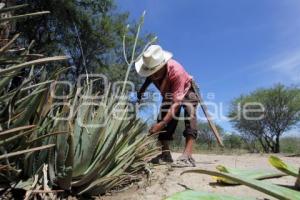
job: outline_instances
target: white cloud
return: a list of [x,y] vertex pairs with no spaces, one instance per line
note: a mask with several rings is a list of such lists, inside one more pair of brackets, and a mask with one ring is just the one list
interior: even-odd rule
[[296,51],[285,54],[284,56],[278,56],[271,64],[270,62],[271,69],[278,73],[279,73],[287,78],[291,81],[295,83],[300,83],[300,50]]

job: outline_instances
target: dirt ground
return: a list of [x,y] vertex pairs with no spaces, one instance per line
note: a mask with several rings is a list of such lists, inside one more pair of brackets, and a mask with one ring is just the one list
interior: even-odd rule
[[[253,197],[259,199],[275,199],[262,193],[256,191],[245,186],[219,186],[214,184],[215,181],[209,175],[195,174],[187,174],[180,176],[180,173],[189,168],[179,169],[174,169],[165,165],[155,166],[151,173],[153,173],[150,182],[141,182],[129,189],[122,192],[114,193],[102,198],[105,200],[161,200],[177,192],[183,191],[187,188],[199,191],[211,192],[216,193],[239,196],[242,197]],[[234,167],[242,169],[273,169],[268,162],[268,155],[251,154],[241,155],[207,155],[197,154],[193,156],[197,162],[197,168],[214,170],[216,166],[221,164],[230,167]],[[295,178],[291,177],[283,177],[278,179],[266,180],[283,185],[293,185],[295,182]],[[286,157],[281,154],[280,158],[292,165],[300,167],[300,157]],[[172,158],[176,158],[181,154],[174,153]]]

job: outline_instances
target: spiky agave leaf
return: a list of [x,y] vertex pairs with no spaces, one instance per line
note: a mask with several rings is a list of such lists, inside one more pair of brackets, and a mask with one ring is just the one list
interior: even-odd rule
[[[246,177],[252,179],[261,180],[274,178],[278,178],[284,176],[285,176],[285,174],[277,172],[277,171],[265,169],[245,169],[229,168],[222,165],[219,165],[215,168],[220,172],[227,173],[240,176],[242,177]],[[226,179],[222,177],[215,177],[216,181],[222,183],[233,185],[238,185],[239,183]]]
[[189,173],[198,173],[205,174],[213,176],[223,177],[224,178],[244,185],[264,193],[279,199],[286,200],[292,200],[290,199],[296,200],[300,200],[300,192],[284,187],[273,184],[265,181],[261,181],[252,179],[245,177],[240,176],[226,173],[219,172],[207,170],[197,169],[199,170],[188,170],[183,172],[182,174]]
[[269,163],[274,167],[280,171],[288,175],[295,176],[293,177],[298,177],[298,169],[295,167],[289,165],[285,163],[279,158],[275,156],[270,156],[269,159]]
[[241,197],[237,197],[226,195],[218,194],[214,193],[200,192],[201,191],[185,190],[187,191],[179,192],[165,199],[166,200],[254,200],[254,198]]
[[20,70],[29,66],[29,67],[33,65],[43,64],[53,62],[60,61],[64,61],[68,59],[68,57],[66,56],[55,56],[53,57],[43,58],[26,62],[16,65],[10,67],[5,69],[0,70],[0,77],[3,77],[8,74],[12,72],[16,72]]
[[13,6],[2,8],[0,9],[0,13],[3,13],[17,10],[28,6],[28,4],[22,4],[20,5]]
[[48,11],[40,11],[42,12],[37,12],[28,14],[18,15],[9,17],[1,18],[0,17],[0,22],[4,22],[8,21],[21,19],[29,17],[41,15],[47,14],[51,13]]
[[55,144],[49,144],[49,145],[33,148],[20,151],[14,152],[9,153],[1,155],[0,158],[0,160],[5,159],[12,157],[14,157],[20,155],[29,153],[37,151],[40,151],[46,149],[51,148],[55,146]]

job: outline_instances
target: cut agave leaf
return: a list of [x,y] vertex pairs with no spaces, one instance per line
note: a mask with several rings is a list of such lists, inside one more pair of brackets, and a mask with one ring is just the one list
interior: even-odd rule
[[167,200],[254,200],[254,198],[237,197],[225,195],[218,194],[212,193],[202,192],[190,190],[188,190],[186,191],[177,193],[166,199]]
[[181,174],[190,173],[198,173],[205,174],[213,176],[223,177],[224,178],[244,185],[264,193],[274,197],[278,199],[287,200],[300,200],[300,192],[287,188],[270,183],[269,182],[256,180],[245,177],[220,172],[198,169],[200,170],[191,170],[185,171]]
[[[215,168],[220,172],[227,173],[240,176],[246,177],[252,179],[261,180],[274,178],[278,178],[284,176],[286,176],[287,175],[276,171],[264,169],[253,169],[249,170],[247,169],[243,169],[229,168],[222,165],[220,165]],[[238,185],[239,183],[232,181],[222,177],[214,177],[217,182],[222,183],[233,185]]]
[[298,177],[298,169],[295,167],[289,165],[285,163],[279,158],[275,156],[270,156],[269,159],[269,163],[274,167],[284,173],[288,175],[295,176],[293,177]]

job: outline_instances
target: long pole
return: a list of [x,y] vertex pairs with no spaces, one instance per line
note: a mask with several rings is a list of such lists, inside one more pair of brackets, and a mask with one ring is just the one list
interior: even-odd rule
[[214,135],[215,136],[218,143],[221,147],[224,147],[221,137],[213,121],[212,122],[212,118],[208,112],[208,109],[204,102],[200,92],[200,90],[197,86],[194,81],[192,81],[192,85],[194,89],[197,96],[198,96],[199,102],[206,118],[211,129]]

